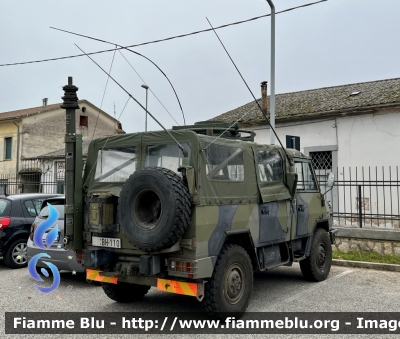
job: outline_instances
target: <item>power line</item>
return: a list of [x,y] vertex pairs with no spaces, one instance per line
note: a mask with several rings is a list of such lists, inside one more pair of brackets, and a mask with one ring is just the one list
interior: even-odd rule
[[[154,62],[149,58],[140,53],[137,52],[127,47],[124,47],[118,44],[92,37],[68,31],[53,27],[50,27],[50,28],[70,34],[71,34],[87,38],[93,40],[100,41],[104,43],[111,44],[126,50],[140,56],[144,58],[150,62],[162,73],[169,83],[170,84],[175,95],[182,113],[183,118],[184,122],[184,125],[186,125],[185,116],[178,96],[175,89],[170,80],[161,68]],[[119,48],[118,50],[128,63],[129,64],[131,65],[128,60],[124,57]],[[173,118],[175,122],[179,125],[169,112],[167,109],[168,114]],[[134,70],[136,74],[138,73]]]
[[[55,58],[45,59],[32,61],[13,63],[4,64],[0,64],[0,67],[20,65],[60,60],[79,57],[90,55],[105,53],[114,51],[116,49],[109,49],[90,53],[67,56]],[[190,33],[174,36],[167,38],[161,39],[123,47],[119,47],[118,49],[123,49],[136,47],[151,44],[157,43],[174,39],[181,38],[205,32],[212,31],[212,29],[203,29],[205,30],[195,31]],[[227,24],[215,27],[214,29],[219,29],[248,22],[270,16],[270,14],[267,14]],[[278,14],[288,12],[293,10],[310,6],[325,2],[329,0],[321,0],[319,1],[310,3],[294,7],[284,10],[275,13]]]

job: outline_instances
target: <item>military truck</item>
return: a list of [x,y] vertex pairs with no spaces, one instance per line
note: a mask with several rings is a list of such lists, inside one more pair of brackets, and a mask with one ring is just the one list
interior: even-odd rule
[[[152,286],[162,291],[196,297],[210,314],[216,317],[226,313],[235,313],[238,318],[246,311],[251,297],[254,271],[265,271],[282,265],[289,266],[298,261],[304,277],[312,281],[321,281],[327,278],[330,270],[332,257],[331,243],[336,239],[331,214],[317,181],[310,159],[297,150],[255,143],[253,131],[241,130],[237,124],[204,122],[189,126],[179,127],[164,131],[119,135],[93,140],[89,146],[82,184],[75,182],[75,201],[73,206],[67,204],[65,245],[77,251],[77,256],[86,268],[88,280],[102,281],[102,288],[108,297],[118,302],[133,302],[144,297]],[[66,143],[78,144],[74,151],[79,152],[79,138],[67,133]],[[75,155],[67,151],[67,159]],[[81,179],[77,174],[74,181]]]

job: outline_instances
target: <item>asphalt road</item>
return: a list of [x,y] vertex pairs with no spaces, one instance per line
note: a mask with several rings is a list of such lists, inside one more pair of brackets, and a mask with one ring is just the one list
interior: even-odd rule
[[[277,311],[282,312],[400,312],[400,273],[333,266],[329,277],[326,281],[318,283],[311,283],[304,280],[297,264],[292,267],[282,267],[266,272],[255,274],[253,294],[248,311],[267,312]],[[1,288],[0,305],[0,337],[14,338],[40,338],[44,337],[61,338],[131,338],[131,335],[73,335],[4,335],[5,312],[14,311],[35,312],[39,311],[52,312],[66,312],[70,311],[89,312],[166,312],[171,311],[202,312],[201,306],[195,298],[160,292],[153,287],[143,301],[130,304],[118,304],[107,297],[103,292],[101,287],[86,282],[83,276],[75,275],[69,272],[61,272],[61,284],[57,290],[49,294],[41,294],[34,286],[35,281],[31,278],[26,268],[15,270],[6,267],[0,257],[0,284]],[[329,337],[336,338],[367,338],[367,335],[300,335],[280,335],[277,337],[292,338]],[[202,334],[196,335],[179,335],[188,338],[200,337],[204,338],[227,337],[227,335],[218,335]],[[237,338],[249,338],[253,335],[228,335]],[[159,337],[159,335],[140,335],[145,338]],[[264,335],[261,337],[276,338],[278,335]],[[380,338],[386,336],[380,335],[373,337]]]

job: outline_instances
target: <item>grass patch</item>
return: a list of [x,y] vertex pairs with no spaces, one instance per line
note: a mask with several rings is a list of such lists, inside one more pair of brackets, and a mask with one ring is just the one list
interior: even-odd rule
[[400,264],[400,257],[393,255],[382,255],[375,252],[368,252],[362,251],[360,252],[356,251],[345,253],[337,250],[332,252],[333,259],[335,259],[357,261],[372,262],[390,264]]

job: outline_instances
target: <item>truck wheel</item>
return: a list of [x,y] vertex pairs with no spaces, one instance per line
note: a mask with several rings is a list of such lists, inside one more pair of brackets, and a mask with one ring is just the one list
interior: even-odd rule
[[140,300],[146,295],[150,288],[150,286],[140,285],[136,284],[122,283],[113,284],[105,283],[101,283],[103,289],[106,295],[111,299],[118,302],[123,303],[127,303]]
[[327,232],[324,229],[320,228],[316,230],[313,238],[312,243],[310,254],[307,258],[300,261],[300,267],[303,275],[307,280],[314,281],[321,281],[325,280],[328,276],[330,271],[332,260],[332,249],[330,239]]
[[190,195],[186,186],[179,175],[172,171],[165,168],[157,167],[147,167],[136,172],[127,180],[122,189],[118,205],[119,223],[127,239],[136,247],[144,251],[152,252],[164,249],[172,246],[181,238],[190,223],[191,205]]
[[212,316],[218,318],[222,318],[232,314],[238,317],[244,314],[248,306],[250,300],[253,283],[253,272],[251,260],[247,252],[240,246],[232,244],[225,244],[221,251],[214,268],[213,274],[211,278],[205,285],[205,295],[202,304],[205,310]]
[[6,266],[13,268],[22,268],[27,266],[27,239],[17,239],[8,246],[8,248],[5,253],[3,259]]

